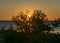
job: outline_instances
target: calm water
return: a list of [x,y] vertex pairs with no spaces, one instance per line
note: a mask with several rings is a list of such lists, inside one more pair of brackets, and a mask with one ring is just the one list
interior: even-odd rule
[[1,28],[1,27],[5,27],[5,29],[9,29],[10,25],[11,24],[13,28],[16,28],[16,24],[10,21],[0,21],[0,30]]

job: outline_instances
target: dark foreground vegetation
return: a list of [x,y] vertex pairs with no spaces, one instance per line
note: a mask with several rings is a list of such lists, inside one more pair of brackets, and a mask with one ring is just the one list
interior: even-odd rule
[[[49,27],[49,25],[44,23],[47,21],[48,21],[46,15],[40,10],[34,10],[32,15],[29,15],[27,11],[25,15],[22,11],[20,14],[19,12],[17,16],[13,16],[12,19],[12,20],[16,25],[17,27],[15,31],[10,23],[10,29],[6,30],[5,30],[2,28],[1,27],[0,34],[0,43],[60,43],[60,34],[59,33],[55,34],[49,32],[53,30],[53,28]],[[55,27],[59,25],[58,24],[60,23],[60,21],[55,20],[55,22],[53,24]],[[60,19],[59,18],[59,20],[60,20]],[[45,33],[45,31],[46,31],[46,32]]]
[[60,34],[56,33],[58,34],[54,34],[48,33],[50,34],[46,33],[35,34],[31,34],[31,35],[23,32],[19,32],[12,30],[4,30],[6,31],[1,30],[0,33],[0,43],[60,43]]

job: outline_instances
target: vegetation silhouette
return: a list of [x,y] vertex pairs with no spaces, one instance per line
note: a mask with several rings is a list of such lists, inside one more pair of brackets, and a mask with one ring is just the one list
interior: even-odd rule
[[53,24],[55,27],[59,26],[60,22],[60,18],[56,18],[58,19],[55,19]]
[[[4,30],[0,30],[0,43],[59,43],[60,41],[60,35],[58,32],[57,34],[51,33],[49,32],[53,29],[50,27],[48,27],[50,26],[45,24],[45,23],[47,16],[44,14],[46,13],[44,13],[40,10],[34,10],[31,16],[27,17],[29,12],[26,12],[25,15],[22,11],[20,14],[19,12],[17,16],[12,16],[12,21],[16,24],[17,28],[15,31],[11,24],[10,25],[10,29],[6,30],[2,29]],[[46,32],[45,33],[45,31],[46,31]]]
[[28,18],[29,20],[27,22],[27,17],[28,13],[28,12],[25,14],[22,13],[24,12],[19,13],[18,15],[14,17],[13,15],[12,20],[12,21],[16,23],[15,24],[20,28],[17,29],[21,29],[19,30],[24,29],[26,31],[28,32],[26,33],[30,32],[30,28],[32,33],[32,31],[39,32],[40,33],[44,31],[48,31],[52,30],[49,26],[44,24],[46,19],[46,15],[40,10],[34,10],[31,18]]

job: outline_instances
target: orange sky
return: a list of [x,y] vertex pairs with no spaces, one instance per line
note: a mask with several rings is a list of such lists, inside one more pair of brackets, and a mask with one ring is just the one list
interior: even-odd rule
[[60,0],[0,0],[0,20],[10,20],[12,16],[12,15],[16,15],[18,12],[23,11],[27,9],[32,9],[30,10],[37,9],[42,10],[47,16],[49,19],[49,20],[53,20],[52,19],[60,17]]

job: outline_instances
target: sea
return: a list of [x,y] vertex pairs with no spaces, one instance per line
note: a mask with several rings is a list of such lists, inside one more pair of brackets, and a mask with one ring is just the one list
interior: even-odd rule
[[[18,28],[17,27],[15,23],[11,21],[0,21],[0,31],[2,26],[3,29],[3,26],[5,30],[11,29],[10,28],[10,26],[11,24],[14,29]],[[51,33],[60,33],[60,25],[59,27],[55,27],[53,32],[52,30]]]
[[6,30],[10,29],[10,24],[15,30],[16,28],[17,27],[15,23],[11,21],[0,21],[0,29],[1,31],[1,27],[5,29]]

